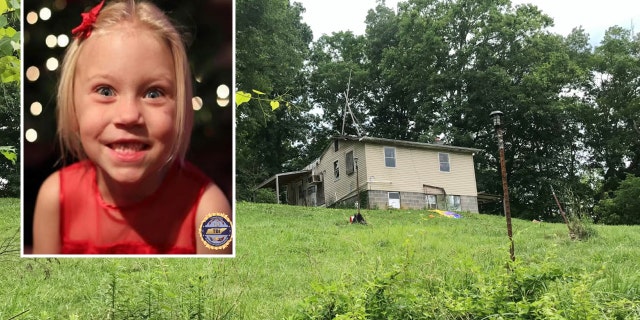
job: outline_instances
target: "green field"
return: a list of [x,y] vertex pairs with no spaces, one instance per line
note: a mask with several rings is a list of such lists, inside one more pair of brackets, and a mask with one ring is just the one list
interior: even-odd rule
[[[597,236],[585,241],[570,240],[566,225],[513,220],[516,264],[510,264],[504,217],[463,213],[463,219],[451,219],[416,210],[399,211],[363,210],[368,226],[350,225],[346,222],[354,210],[312,208],[246,203],[237,206],[237,256],[232,259],[67,259],[25,259],[15,252],[0,254],[0,320],[22,314],[15,319],[238,319],[331,318],[341,313],[343,319],[409,319],[640,319],[640,226],[594,226]],[[0,199],[0,242],[7,249],[18,246],[18,240],[6,241],[19,229],[19,202],[14,199]]]

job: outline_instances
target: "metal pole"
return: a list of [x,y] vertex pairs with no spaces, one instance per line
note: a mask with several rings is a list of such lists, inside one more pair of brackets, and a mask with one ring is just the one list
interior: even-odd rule
[[510,209],[508,189],[504,147],[503,132],[502,128],[500,126],[496,126],[496,132],[498,137],[498,141],[500,161],[502,181],[503,191],[503,203],[507,226],[507,232],[510,243],[510,257],[512,261],[515,261],[514,248],[514,243],[512,233],[512,227]]
[[360,215],[360,208],[361,204],[360,200],[359,183],[359,175],[358,162],[358,158],[354,158],[355,162],[356,175],[356,179],[357,199],[358,203],[357,210],[358,215]]

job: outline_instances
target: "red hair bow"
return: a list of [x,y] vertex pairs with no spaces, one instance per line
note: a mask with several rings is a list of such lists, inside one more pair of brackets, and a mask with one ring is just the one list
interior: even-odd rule
[[99,4],[94,7],[88,12],[80,14],[82,17],[82,21],[80,25],[72,30],[72,35],[73,35],[82,39],[85,39],[89,37],[93,28],[93,24],[94,24],[97,18],[98,14],[102,8],[104,4],[104,0],[102,0]]

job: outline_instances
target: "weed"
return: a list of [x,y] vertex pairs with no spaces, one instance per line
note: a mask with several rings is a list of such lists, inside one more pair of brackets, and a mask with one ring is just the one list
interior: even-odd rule
[[591,220],[587,218],[581,218],[574,215],[569,218],[569,225],[568,225],[570,232],[570,238],[578,240],[587,240],[593,237],[597,236],[597,232],[593,226],[593,224]]
[[637,319],[640,314],[640,300],[635,299],[595,296],[592,285],[603,276],[602,272],[591,273],[587,272],[573,273],[554,262],[555,256],[549,256],[541,261],[514,262],[508,261],[511,266],[505,270],[495,269],[489,272],[480,270],[479,266],[471,264],[470,260],[462,259],[466,276],[469,280],[443,286],[425,285],[429,282],[414,281],[409,269],[396,266],[390,270],[373,273],[363,284],[351,283],[349,279],[326,285],[315,285],[313,295],[304,300],[299,313],[294,319],[454,319],[596,319],[604,318]]

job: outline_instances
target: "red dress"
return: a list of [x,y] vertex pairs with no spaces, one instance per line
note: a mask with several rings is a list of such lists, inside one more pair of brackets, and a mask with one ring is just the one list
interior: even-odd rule
[[152,195],[133,205],[118,207],[104,202],[97,187],[95,166],[90,161],[82,161],[63,168],[60,172],[60,200],[62,247],[60,251],[64,254],[191,254],[196,252],[195,233],[195,220],[198,203],[206,187],[210,182],[209,178],[188,162],[182,167],[175,165],[169,170],[162,185]]

